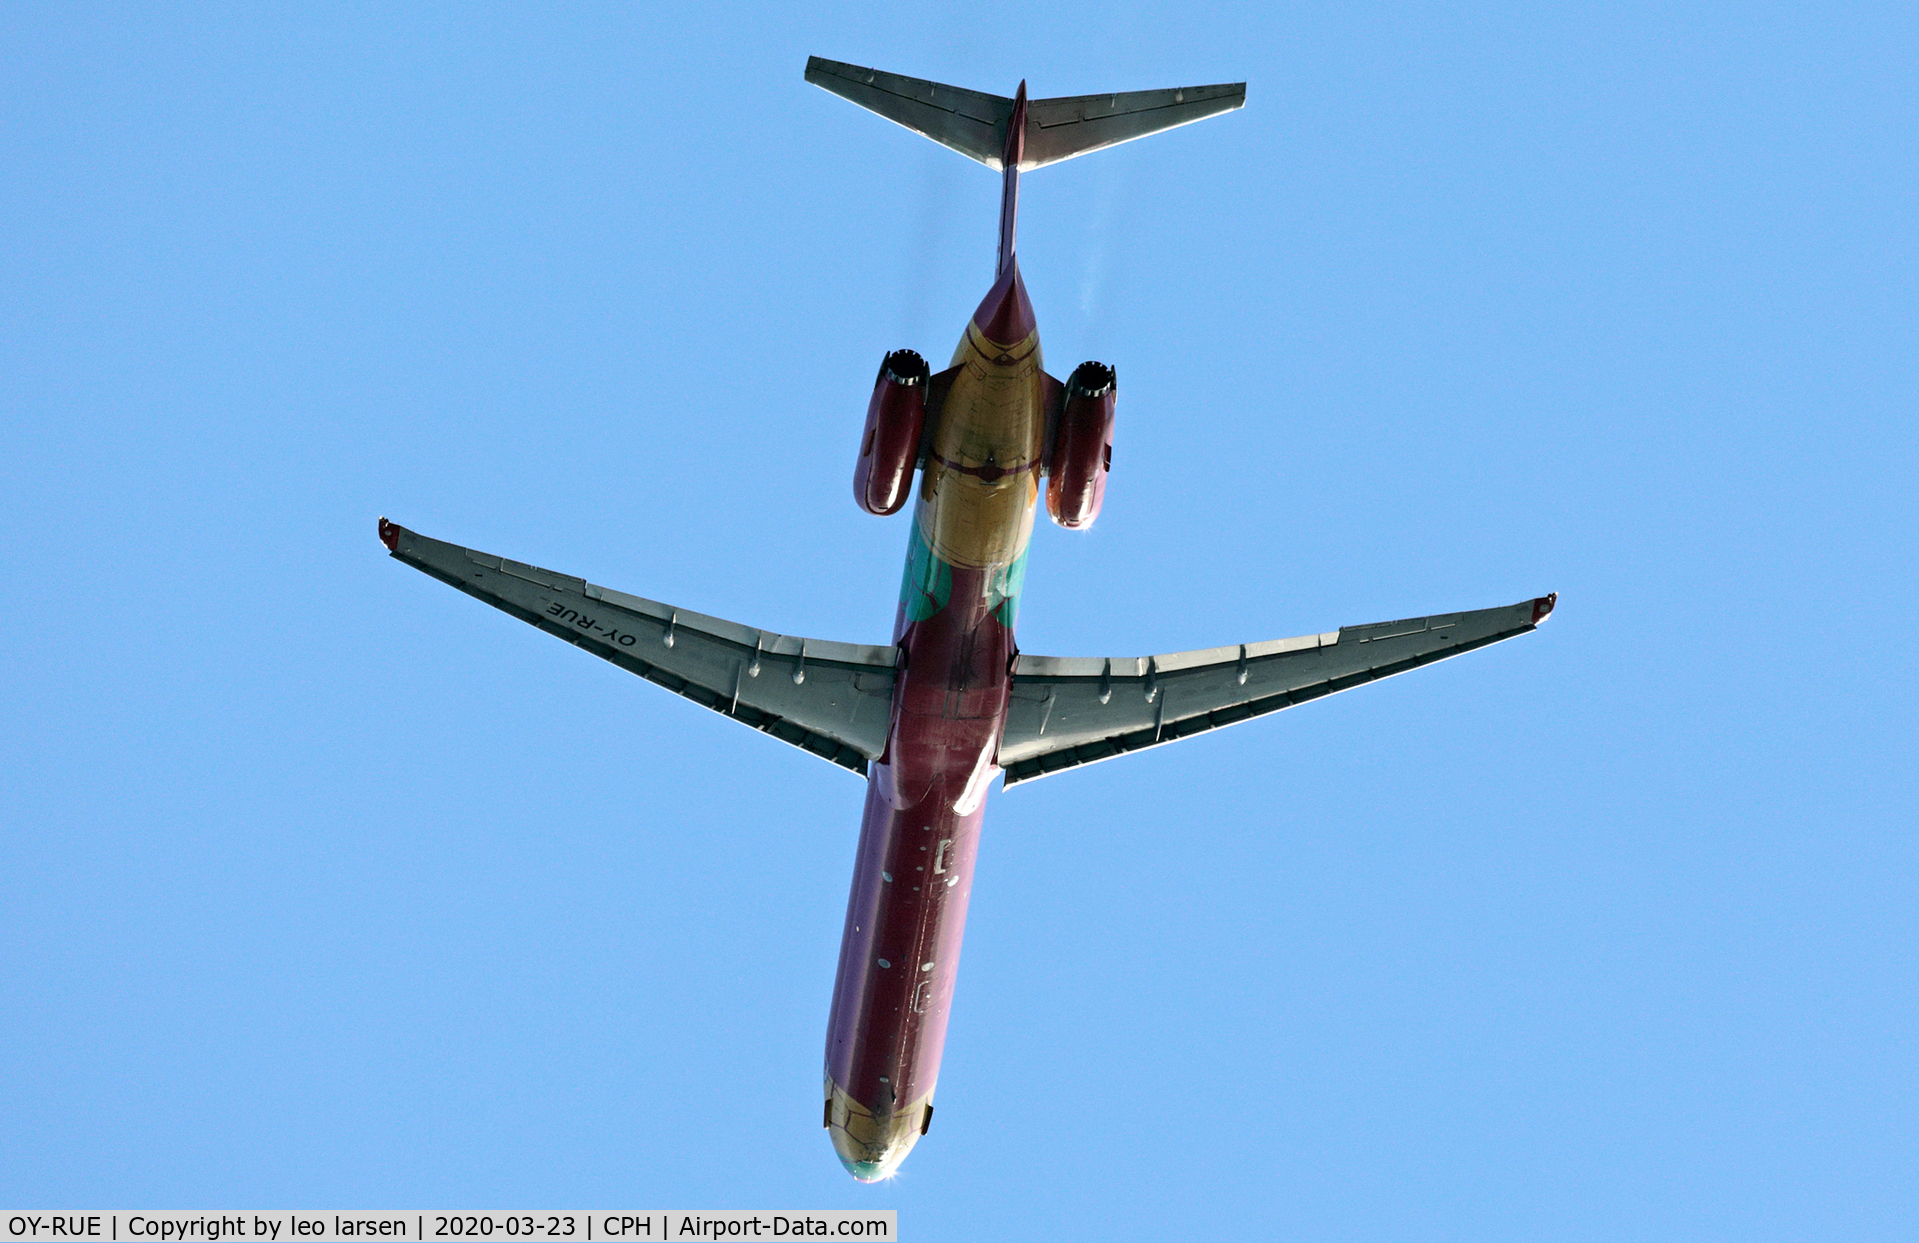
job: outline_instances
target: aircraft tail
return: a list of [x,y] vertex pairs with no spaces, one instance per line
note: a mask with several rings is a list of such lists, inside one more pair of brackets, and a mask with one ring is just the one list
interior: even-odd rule
[[1027,100],[1024,81],[1012,99],[828,60],[810,56],[804,79],[1004,174],[997,273],[1003,273],[1013,260],[1019,173],[1243,107],[1246,84],[1240,83],[1034,100]]
[[[1027,101],[1015,167],[1024,172],[1238,108],[1244,105],[1245,83],[1236,83]],[[810,57],[804,79],[1000,172],[1006,168],[1016,100],[823,59]]]

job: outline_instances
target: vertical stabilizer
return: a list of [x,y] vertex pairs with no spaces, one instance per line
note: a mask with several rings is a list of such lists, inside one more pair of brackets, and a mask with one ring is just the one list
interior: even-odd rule
[[1018,207],[1018,180],[1025,143],[1027,105],[1026,84],[1023,80],[1018,88],[1007,126],[1002,155],[1003,183],[996,278],[1003,275],[1014,261],[1017,211]]

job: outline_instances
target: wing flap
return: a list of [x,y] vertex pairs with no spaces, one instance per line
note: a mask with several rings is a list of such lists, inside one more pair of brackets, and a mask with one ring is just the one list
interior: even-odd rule
[[1077,658],[1019,657],[999,759],[1008,785],[1198,734],[1401,673],[1533,630],[1552,609],[1556,595],[1504,607],[1357,626],[1297,638],[1139,658]]
[[425,537],[382,519],[379,533],[394,557],[468,594],[697,703],[861,774],[884,747],[895,678],[897,649],[783,636],[594,585],[578,578]]

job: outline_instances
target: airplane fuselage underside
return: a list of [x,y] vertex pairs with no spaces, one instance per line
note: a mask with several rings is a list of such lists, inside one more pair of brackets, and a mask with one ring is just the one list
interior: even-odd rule
[[1038,335],[1016,261],[1010,263],[978,309],[954,356],[952,378],[926,456],[894,635],[903,657],[885,751],[872,768],[829,1025],[825,1078],[826,1122],[843,1163],[859,1179],[879,1178],[897,1168],[928,1123],[956,976],[983,810],[1009,701],[1017,603],[1037,504],[1046,411]]

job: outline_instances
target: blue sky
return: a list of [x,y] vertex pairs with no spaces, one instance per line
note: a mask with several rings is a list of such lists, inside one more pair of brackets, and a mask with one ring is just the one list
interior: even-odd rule
[[[910,1238],[1909,1239],[1915,1227],[1915,357],[1915,15],[1903,6],[1079,6],[987,23],[978,7],[709,8],[13,5],[0,20],[0,559],[9,587],[0,693],[0,1202],[39,1207],[897,1207]],[[823,1032],[862,791],[846,773],[696,709],[385,559],[374,518],[780,632],[872,643],[887,637],[907,527],[858,512],[848,486],[868,385],[886,349],[946,356],[991,276],[997,179],[800,81],[808,53],[1008,94],[1023,76],[1038,96],[1246,79],[1244,111],[1035,174],[1024,182],[1021,258],[1055,374],[1093,356],[1121,377],[1115,475],[1096,530],[1037,534],[1020,622],[1028,652],[1130,656],[1562,594],[1539,634],[1273,718],[992,796],[934,1130],[892,1184],[848,1181],[817,1125]]]

